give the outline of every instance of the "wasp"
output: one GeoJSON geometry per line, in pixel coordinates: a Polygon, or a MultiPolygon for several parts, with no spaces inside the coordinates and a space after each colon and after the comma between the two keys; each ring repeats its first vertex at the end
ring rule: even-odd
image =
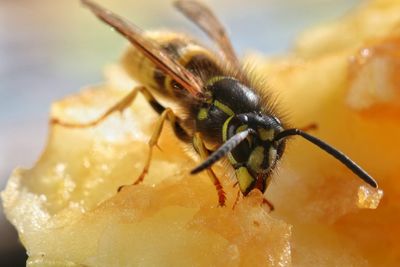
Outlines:
{"type": "Polygon", "coordinates": [[[153,150],[161,134],[164,122],[169,121],[177,138],[184,142],[192,145],[202,161],[198,166],[191,170],[192,175],[206,170],[217,191],[219,205],[224,206],[226,199],[225,193],[221,183],[211,167],[221,159],[226,158],[234,171],[240,191],[245,197],[251,191],[257,189],[264,193],[271,179],[272,174],[284,152],[287,139],[292,136],[300,136],[334,157],[360,178],[374,188],[378,187],[376,181],[365,171],[344,154],[323,141],[301,129],[288,127],[280,120],[271,98],[252,77],[236,56],[234,49],[222,24],[210,9],[197,1],[188,0],[175,2],[175,7],[200,28],[218,46],[218,53],[204,47],[194,40],[181,34],[156,35],[143,31],[134,24],[89,0],[82,0],[83,5],[90,9],[97,17],[117,31],[133,45],[130,55],[124,58],[128,61],[128,71],[141,85],[135,88],[96,120],[85,124],[70,124],[56,120],[52,122],[69,127],[88,127],[96,125],[113,112],[123,110],[133,102],[138,93],[142,93],[152,108],[160,115],[149,142],[149,150],[144,168],[134,184],[142,182],[149,170],[153,150]],[[184,110],[185,116],[179,116],[170,108],[164,106],[154,97],[153,93],[158,93],[174,101],[184,110]]]}

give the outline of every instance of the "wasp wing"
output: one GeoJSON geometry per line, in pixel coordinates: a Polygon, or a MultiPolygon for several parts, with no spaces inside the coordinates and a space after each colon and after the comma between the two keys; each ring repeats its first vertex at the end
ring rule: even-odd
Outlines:
{"type": "Polygon", "coordinates": [[[240,64],[232,45],[225,29],[214,13],[206,6],[198,1],[186,0],[179,0],[174,3],[175,7],[194,23],[204,31],[210,38],[216,42],[224,56],[227,61],[235,68],[240,69],[240,64]]]}
{"type": "Polygon", "coordinates": [[[93,2],[89,0],[82,0],[81,2],[87,7],[101,20],[112,27],[127,39],[150,60],[166,74],[171,76],[174,80],[191,94],[196,97],[200,96],[202,91],[202,82],[197,77],[187,70],[180,64],[166,54],[151,40],[145,37],[142,30],[134,24],[119,16],[93,2]]]}

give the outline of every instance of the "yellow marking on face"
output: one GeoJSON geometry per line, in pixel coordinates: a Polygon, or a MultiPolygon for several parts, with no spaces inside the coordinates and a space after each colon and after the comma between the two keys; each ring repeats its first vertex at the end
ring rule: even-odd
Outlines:
{"type": "Polygon", "coordinates": [[[262,163],[264,159],[264,147],[260,146],[258,146],[254,149],[253,149],[251,153],[247,162],[247,166],[251,169],[255,171],[259,170],[261,167],[262,163]]]}
{"type": "Polygon", "coordinates": [[[242,193],[247,193],[252,185],[254,184],[255,180],[255,178],[251,175],[246,167],[241,167],[235,170],[236,176],[238,180],[239,187],[242,193]]]}
{"type": "Polygon", "coordinates": [[[231,108],[221,102],[217,100],[214,100],[213,104],[218,108],[224,112],[226,114],[233,117],[234,113],[231,108]]]}
{"type": "Polygon", "coordinates": [[[224,122],[222,130],[222,135],[224,143],[226,140],[227,142],[227,131],[228,125],[230,121],[233,117],[232,115],[231,117],[230,117],[224,122]]]}
{"type": "Polygon", "coordinates": [[[258,132],[260,137],[262,141],[271,140],[273,140],[274,136],[274,131],[273,129],[267,130],[263,128],[258,128],[258,132]]]}
{"type": "Polygon", "coordinates": [[[208,115],[208,110],[205,108],[201,108],[198,113],[198,117],[197,115],[198,120],[203,120],[207,119],[208,115]]]}

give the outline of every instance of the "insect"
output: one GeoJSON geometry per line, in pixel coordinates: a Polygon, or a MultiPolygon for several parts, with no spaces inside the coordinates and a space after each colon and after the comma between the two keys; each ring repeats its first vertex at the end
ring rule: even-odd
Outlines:
{"type": "Polygon", "coordinates": [[[143,171],[134,184],[142,182],[148,172],[151,161],[153,149],[159,139],[165,120],[170,123],[177,138],[187,143],[191,143],[202,160],[201,164],[190,171],[192,175],[206,170],[217,190],[219,205],[224,206],[226,197],[220,181],[211,168],[215,163],[223,158],[227,158],[234,171],[240,191],[245,196],[252,190],[257,189],[264,193],[271,179],[272,173],[284,152],[287,138],[291,136],[300,136],[336,158],[360,178],[373,187],[378,188],[376,181],[365,171],[344,154],[321,140],[300,129],[287,127],[285,123],[281,122],[269,95],[265,94],[253,80],[238,59],[223,26],[209,8],[198,2],[189,0],[175,2],[175,7],[199,27],[217,44],[220,54],[199,45],[196,41],[178,34],[154,37],[143,31],[134,24],[89,0],[82,0],[83,4],[88,8],[101,20],[113,28],[128,40],[134,47],[132,58],[132,74],[141,85],[134,89],[95,121],[84,124],[70,124],[55,120],[53,122],[69,127],[88,127],[96,125],[113,112],[123,110],[131,104],[138,93],[143,94],[152,108],[160,115],[149,143],[149,150],[143,171]],[[160,104],[153,95],[155,91],[173,100],[186,111],[186,116],[176,115],[173,110],[160,104]]]}

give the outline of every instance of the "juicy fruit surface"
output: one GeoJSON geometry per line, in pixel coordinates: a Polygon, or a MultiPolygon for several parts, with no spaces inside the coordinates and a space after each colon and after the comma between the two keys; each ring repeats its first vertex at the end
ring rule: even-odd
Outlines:
{"type": "MultiPolygon", "coordinates": [[[[237,189],[227,182],[226,187],[230,200],[225,208],[217,207],[215,190],[206,175],[191,176],[187,175],[193,162],[184,152],[170,130],[166,128],[159,146],[167,152],[155,151],[151,170],[143,185],[125,187],[117,194],[118,187],[132,182],[139,175],[147,148],[146,140],[156,115],[152,113],[144,99],[138,98],[133,107],[121,116],[117,114],[98,127],[91,129],[68,129],[58,126],[53,127],[47,149],[35,167],[29,170],[16,169],[3,196],[10,220],[17,226],[22,240],[29,254],[28,266],[174,266],[241,265],[245,263],[262,266],[266,263],[287,265],[291,262],[290,251],[291,226],[279,219],[271,217],[262,202],[262,194],[256,193],[237,204],[235,210],[231,210],[237,189]],[[252,250],[254,245],[261,249],[252,250]]],[[[108,88],[99,88],[56,104],[53,111],[74,114],[73,109],[96,107],[90,102],[97,103],[104,93],[109,98],[121,94],[108,88]],[[90,94],[89,101],[83,99],[90,94]],[[79,104],[84,101],[84,107],[79,104]]]]}
{"type": "MultiPolygon", "coordinates": [[[[175,138],[169,126],[165,126],[159,145],[160,149],[155,148],[150,172],[142,185],[124,187],[117,195],[118,186],[132,183],[140,175],[148,148],[146,144],[158,117],[140,95],[125,112],[113,114],[98,126],[85,129],[75,129],[52,126],[44,153],[32,169],[16,169],[1,197],[7,216],[17,229],[29,256],[28,266],[301,266],[398,266],[400,262],[399,227],[400,207],[397,203],[400,189],[397,182],[400,165],[398,159],[400,129],[397,99],[400,85],[397,81],[399,41],[400,5],[399,1],[370,1],[337,22],[311,30],[301,36],[292,55],[273,59],[256,58],[258,74],[268,77],[271,87],[279,97],[280,108],[288,113],[288,120],[298,128],[315,122],[319,128],[312,133],[346,153],[376,178],[385,195],[378,207],[382,193],[366,186],[348,170],[333,159],[303,140],[294,138],[289,143],[283,159],[265,196],[275,205],[276,211],[269,213],[268,206],[262,204],[262,194],[255,192],[240,200],[233,210],[237,189],[222,165],[214,167],[227,193],[227,207],[217,207],[217,197],[214,187],[205,173],[193,176],[187,174],[197,163],[185,153],[186,148],[175,138]]],[[[119,65],[107,70],[107,83],[101,87],[88,89],[54,104],[51,116],[70,122],[86,122],[97,117],[125,94],[134,84],[119,65]]]]}

